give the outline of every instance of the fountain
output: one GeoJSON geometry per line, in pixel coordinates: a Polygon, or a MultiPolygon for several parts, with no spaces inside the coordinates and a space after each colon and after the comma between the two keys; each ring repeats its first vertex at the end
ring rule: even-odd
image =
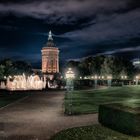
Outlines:
{"type": "Polygon", "coordinates": [[[6,86],[5,82],[1,82],[0,85],[0,89],[5,89],[6,87],[6,86]]]}
{"type": "Polygon", "coordinates": [[[53,89],[59,88],[58,87],[58,86],[56,82],[55,81],[52,83],[51,84],[49,80],[47,84],[48,86],[48,88],[53,89]]]}
{"type": "Polygon", "coordinates": [[[45,77],[43,78],[41,78],[37,75],[25,76],[25,74],[21,75],[16,75],[12,78],[10,75],[7,79],[6,85],[4,82],[1,82],[0,85],[0,89],[4,89],[12,91],[21,90],[40,90],[45,89],[46,85],[46,81],[45,77]]]}

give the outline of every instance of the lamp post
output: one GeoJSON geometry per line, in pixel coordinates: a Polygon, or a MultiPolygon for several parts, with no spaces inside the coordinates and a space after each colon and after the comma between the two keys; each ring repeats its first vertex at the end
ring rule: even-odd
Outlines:
{"type": "Polygon", "coordinates": [[[101,76],[102,81],[102,85],[104,85],[104,76],[101,76]]]}
{"type": "Polygon", "coordinates": [[[71,68],[68,68],[68,70],[65,75],[66,79],[66,85],[67,93],[70,94],[70,99],[69,108],[70,108],[69,111],[70,116],[72,113],[72,92],[74,89],[74,84],[73,80],[75,77],[75,75],[71,68]]]}
{"type": "Polygon", "coordinates": [[[98,76],[96,74],[94,77],[94,84],[96,89],[97,87],[98,80],[97,82],[98,79],[98,76]]]}
{"type": "Polygon", "coordinates": [[[127,76],[126,75],[122,75],[121,78],[123,80],[122,83],[122,87],[124,84],[124,80],[128,79],[127,78],[127,76]]]}
{"type": "Polygon", "coordinates": [[[140,76],[136,76],[136,85],[138,85],[139,77],[140,76]]]}
{"type": "Polygon", "coordinates": [[[112,77],[113,76],[107,76],[107,79],[108,87],[111,87],[112,77]]]}

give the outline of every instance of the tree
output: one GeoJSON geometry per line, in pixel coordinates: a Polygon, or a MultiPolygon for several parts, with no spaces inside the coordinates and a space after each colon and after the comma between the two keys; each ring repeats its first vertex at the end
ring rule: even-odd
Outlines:
{"type": "Polygon", "coordinates": [[[106,57],[104,60],[103,65],[101,67],[101,74],[104,75],[113,75],[113,64],[114,60],[113,57],[106,57]]]}
{"type": "Polygon", "coordinates": [[[78,71],[80,76],[95,75],[95,74],[100,75],[105,75],[103,76],[112,75],[113,77],[114,78],[120,78],[122,74],[125,75],[129,76],[127,77],[132,77],[136,72],[135,68],[134,67],[130,61],[124,58],[112,56],[98,56],[94,57],[88,57],[79,61],[69,61],[67,65],[77,70],[78,71]]]}
{"type": "Polygon", "coordinates": [[[10,59],[3,59],[5,60],[1,60],[0,63],[1,69],[0,67],[1,72],[1,76],[2,74],[4,78],[4,76],[14,75],[23,74],[23,73],[27,74],[31,74],[32,72],[32,66],[26,62],[22,61],[13,61],[10,59]]]}
{"type": "Polygon", "coordinates": [[[15,74],[14,73],[14,69],[12,60],[8,59],[5,59],[1,61],[0,64],[1,65],[5,66],[4,67],[4,76],[7,76],[15,74]]]}
{"type": "Polygon", "coordinates": [[[24,61],[17,61],[13,62],[13,64],[16,74],[23,74],[23,73],[27,74],[31,74],[32,72],[32,66],[28,63],[24,61]]]}
{"type": "Polygon", "coordinates": [[[4,79],[4,68],[6,68],[2,65],[0,65],[0,80],[4,79]]]}
{"type": "Polygon", "coordinates": [[[102,66],[104,62],[105,56],[98,56],[94,57],[94,61],[93,59],[94,63],[93,68],[93,73],[99,75],[101,75],[101,72],[102,66]]]}

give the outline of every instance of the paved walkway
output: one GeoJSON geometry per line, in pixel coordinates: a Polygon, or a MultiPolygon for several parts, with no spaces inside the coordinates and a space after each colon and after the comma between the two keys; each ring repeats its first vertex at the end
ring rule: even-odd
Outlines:
{"type": "Polygon", "coordinates": [[[63,112],[63,108],[64,92],[45,92],[43,93],[37,93],[30,96],[24,100],[23,100],[5,108],[1,110],[0,111],[0,140],[49,140],[51,136],[60,131],[64,129],[70,128],[72,127],[88,125],[96,124],[97,122],[97,114],[84,115],[76,116],[65,116],[63,112]]]}

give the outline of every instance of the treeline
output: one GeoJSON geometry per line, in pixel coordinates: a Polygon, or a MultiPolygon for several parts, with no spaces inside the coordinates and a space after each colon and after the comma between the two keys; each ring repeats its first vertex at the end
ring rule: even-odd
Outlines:
{"type": "Polygon", "coordinates": [[[4,79],[5,75],[6,76],[12,75],[10,76],[22,74],[24,73],[27,74],[31,74],[32,72],[32,66],[28,63],[24,61],[14,61],[10,59],[3,59],[5,60],[1,60],[0,63],[0,79],[4,79]]]}
{"type": "Polygon", "coordinates": [[[131,61],[120,57],[110,56],[98,56],[94,57],[88,57],[80,61],[76,61],[70,60],[72,61],[67,62],[67,67],[69,67],[73,68],[77,75],[80,76],[97,75],[104,75],[104,76],[108,75],[112,75],[114,79],[115,77],[116,79],[120,78],[123,75],[125,75],[131,78],[137,73],[137,71],[134,67],[131,61]]]}

